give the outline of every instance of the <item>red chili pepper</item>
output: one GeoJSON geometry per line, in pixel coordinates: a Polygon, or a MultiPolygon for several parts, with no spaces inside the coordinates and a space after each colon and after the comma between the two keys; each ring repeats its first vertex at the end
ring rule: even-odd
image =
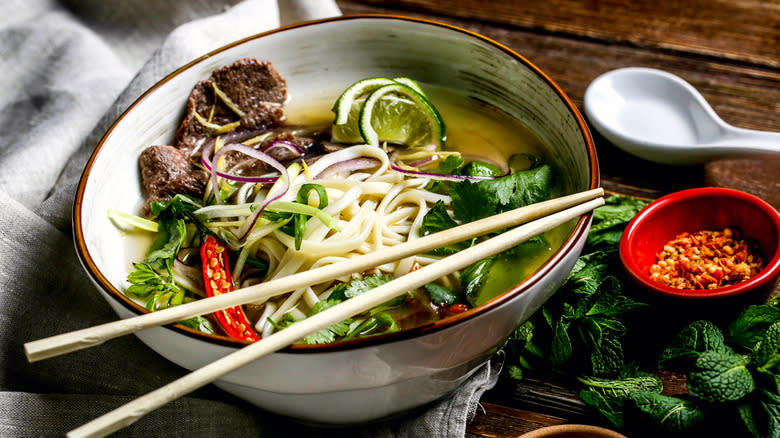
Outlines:
{"type": "Polygon", "coordinates": [[[449,312],[455,314],[462,313],[468,310],[468,306],[465,304],[454,304],[448,307],[449,312]]]}
{"type": "MultiPolygon", "coordinates": [[[[204,239],[201,248],[201,256],[204,282],[206,293],[209,297],[233,291],[233,285],[228,267],[227,249],[225,245],[211,234],[204,239]]],[[[218,311],[213,314],[221,326],[230,337],[242,340],[255,341],[260,340],[248,321],[243,310],[239,305],[235,307],[218,311]]]]}

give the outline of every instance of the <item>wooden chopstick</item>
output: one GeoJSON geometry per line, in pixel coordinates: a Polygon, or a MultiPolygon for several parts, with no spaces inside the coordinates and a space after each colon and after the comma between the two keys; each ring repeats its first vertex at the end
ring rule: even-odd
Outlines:
{"type": "Polygon", "coordinates": [[[457,270],[462,269],[480,260],[513,247],[524,241],[580,216],[604,204],[604,199],[599,197],[523,225],[445,258],[343,302],[240,349],[173,382],[134,400],[68,433],[69,438],[101,437],[132,424],[145,414],[266,355],[286,347],[308,335],[328,327],[345,319],[364,312],[401,294],[419,287],[457,270]]]}
{"type": "Polygon", "coordinates": [[[363,271],[385,263],[413,255],[428,252],[434,249],[540,218],[583,202],[602,197],[604,189],[598,188],[530,205],[446,230],[363,256],[237,290],[230,293],[202,299],[171,308],[29,342],[24,345],[28,361],[33,362],[98,345],[110,339],[153,327],[168,324],[231,307],[265,299],[306,286],[363,271]]]}

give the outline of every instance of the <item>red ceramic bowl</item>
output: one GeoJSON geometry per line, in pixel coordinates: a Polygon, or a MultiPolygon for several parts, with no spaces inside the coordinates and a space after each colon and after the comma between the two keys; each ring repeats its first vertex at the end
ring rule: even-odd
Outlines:
{"type": "Polygon", "coordinates": [[[732,189],[708,187],[684,190],[667,195],[653,202],[637,214],[625,229],[620,245],[620,258],[629,276],[646,289],[665,296],[692,299],[704,299],[732,297],[752,292],[762,293],[769,292],[774,288],[780,275],[780,215],[776,209],[758,197],[732,189]],[[649,268],[656,262],[656,255],[666,243],[682,232],[694,232],[702,230],[720,230],[726,227],[738,228],[742,233],[742,237],[758,242],[764,267],[756,276],[735,285],[709,290],[687,290],[672,288],[649,279],[649,268]]]}

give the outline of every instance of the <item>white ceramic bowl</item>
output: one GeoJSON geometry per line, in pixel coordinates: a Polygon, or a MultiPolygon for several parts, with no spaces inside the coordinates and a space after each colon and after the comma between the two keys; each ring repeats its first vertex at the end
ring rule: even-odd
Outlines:
{"type": "MultiPolygon", "coordinates": [[[[295,25],[244,39],[208,54],[175,71],[144,94],[110,128],[90,158],[79,185],[74,210],[75,245],[82,262],[97,287],[122,319],[146,311],[123,295],[132,257],[140,260],[144,254],[128,254],[127,236],[106,218],[108,208],[138,212],[143,202],[137,162],[140,152],[149,145],[169,143],[182,116],[184,104],[194,84],[218,68],[244,56],[270,60],[287,80],[292,99],[335,99],[337,92],[359,79],[372,76],[410,76],[424,84],[444,86],[497,107],[526,123],[545,143],[568,193],[598,187],[598,166],[592,139],[580,113],[555,83],[531,63],[512,50],[475,33],[444,24],[396,16],[349,16],[295,25]]],[[[265,357],[218,380],[216,385],[269,411],[314,423],[345,424],[379,419],[434,401],[453,391],[496,351],[502,341],[548,299],[569,273],[584,244],[591,216],[579,219],[561,248],[532,276],[486,304],[458,316],[422,328],[347,345],[293,347],[265,357]]],[[[243,344],[221,336],[210,336],[176,325],[146,330],[136,336],[161,355],[186,368],[196,369],[234,351],[243,344]]]]}

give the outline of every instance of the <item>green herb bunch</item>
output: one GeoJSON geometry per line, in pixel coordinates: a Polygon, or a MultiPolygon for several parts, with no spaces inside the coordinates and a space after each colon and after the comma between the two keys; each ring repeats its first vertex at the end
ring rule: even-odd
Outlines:
{"type": "Polygon", "coordinates": [[[626,362],[624,357],[623,338],[627,331],[626,317],[636,310],[648,306],[623,292],[619,278],[621,274],[617,260],[617,247],[626,223],[648,203],[629,197],[611,196],[605,200],[606,205],[594,211],[594,217],[586,247],[566,281],[550,300],[514,333],[506,347],[509,359],[508,372],[513,378],[522,378],[524,371],[535,369],[549,369],[568,375],[613,378],[625,373],[626,362]]]}
{"type": "Polygon", "coordinates": [[[780,437],[780,329],[780,309],[771,304],[750,306],[728,325],[725,333],[711,321],[699,320],[690,323],[676,334],[660,354],[657,364],[658,370],[669,370],[686,375],[688,393],[674,396],[660,394],[662,387],[638,388],[628,392],[610,392],[603,389],[619,383],[619,379],[603,382],[602,386],[583,381],[587,388],[579,396],[588,404],[594,407],[616,426],[635,430],[640,428],[666,434],[682,434],[705,433],[705,429],[726,433],[730,436],[751,435],[757,437],[780,437]]]}
{"type": "Polygon", "coordinates": [[[634,436],[663,436],[713,433],[718,436],[780,437],[780,310],[778,298],[764,304],[749,306],[721,327],[709,320],[671,321],[657,318],[666,311],[644,303],[623,289],[617,249],[624,225],[646,204],[628,197],[609,197],[604,207],[596,210],[586,248],[564,285],[533,317],[516,331],[506,346],[509,364],[506,369],[510,377],[521,378],[527,373],[550,369],[577,382],[580,387],[579,397],[616,427],[634,436]],[[686,376],[687,393],[671,395],[662,394],[663,386],[657,375],[661,372],[673,372],[686,376]],[[683,328],[674,329],[676,323],[683,328]]]}

